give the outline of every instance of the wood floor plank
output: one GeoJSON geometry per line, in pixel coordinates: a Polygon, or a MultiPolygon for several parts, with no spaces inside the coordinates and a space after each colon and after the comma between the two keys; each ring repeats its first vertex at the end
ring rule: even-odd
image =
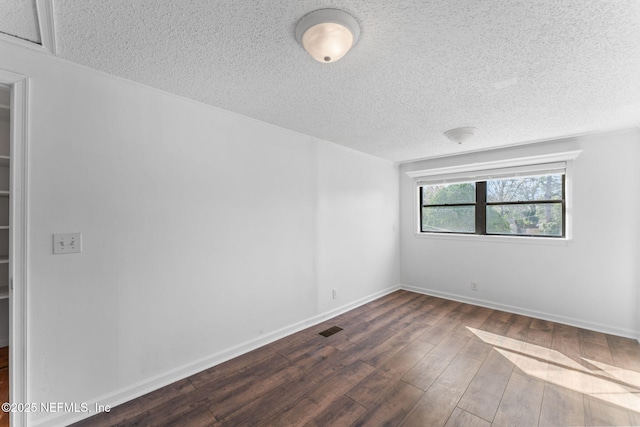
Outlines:
{"type": "Polygon", "coordinates": [[[503,396],[504,392],[513,370],[513,364],[496,351],[491,351],[483,363],[458,404],[458,407],[477,416],[486,420],[493,420],[495,414],[503,396]]]}
{"type": "Polygon", "coordinates": [[[523,341],[526,341],[529,329],[532,322],[531,318],[526,316],[516,315],[514,313],[508,321],[506,326],[505,335],[508,337],[523,341]]]}
{"type": "MultiPolygon", "coordinates": [[[[507,321],[499,320],[505,316],[500,315],[495,317],[493,313],[482,323],[478,329],[495,334],[504,335],[504,330],[505,332],[507,325],[507,321]]],[[[503,312],[493,311],[499,313],[503,312]]]]}
{"type": "Polygon", "coordinates": [[[343,329],[335,334],[327,337],[317,336],[327,344],[339,350],[343,350],[364,339],[368,336],[364,331],[368,331],[369,336],[371,334],[373,329],[367,322],[359,321],[356,323],[335,325],[343,329]]]}
{"type": "Polygon", "coordinates": [[[606,335],[598,332],[583,330],[585,329],[580,329],[579,333],[580,335],[580,355],[588,359],[612,365],[614,364],[613,357],[610,350],[606,335]]]}
{"type": "Polygon", "coordinates": [[[389,389],[401,379],[403,375],[407,372],[434,347],[433,345],[422,341],[415,341],[403,349],[395,356],[383,365],[372,375],[368,378],[349,391],[348,396],[363,406],[370,409],[385,396],[389,389]]]}
{"type": "Polygon", "coordinates": [[[278,379],[287,378],[301,372],[301,368],[294,366],[285,358],[277,354],[272,354],[269,358],[232,373],[216,382],[207,383],[186,394],[178,395],[164,404],[140,414],[136,417],[126,420],[126,425],[162,425],[169,420],[185,417],[191,412],[203,412],[202,407],[206,407],[210,410],[220,404],[225,408],[233,409],[252,397],[252,391],[258,388],[268,390],[274,386],[273,381],[274,377],[278,379]]]}
{"type": "Polygon", "coordinates": [[[9,367],[9,348],[10,347],[6,346],[0,348],[0,369],[9,367]]]}
{"type": "MultiPolygon", "coordinates": [[[[483,361],[489,353],[494,347],[492,345],[485,342],[483,340],[472,334],[472,335],[467,341],[467,342],[461,351],[462,354],[466,354],[481,361],[483,361]]],[[[454,336],[460,337],[460,335],[456,333],[454,336]]]]}
{"type": "Polygon", "coordinates": [[[579,329],[575,327],[567,325],[557,324],[554,330],[554,334],[551,348],[561,353],[566,356],[579,361],[580,359],[580,340],[579,329]]]}
{"type": "MultiPolygon", "coordinates": [[[[379,305],[374,304],[380,300],[376,300],[374,301],[342,314],[312,326],[302,331],[303,332],[309,335],[314,336],[323,331],[333,326],[339,326],[343,328],[355,330],[360,325],[367,321],[362,317],[372,311],[378,310],[379,305]]],[[[390,294],[380,299],[385,301],[394,300],[390,294]]]]}
{"type": "Polygon", "coordinates": [[[403,376],[403,380],[423,390],[427,390],[431,385],[446,368],[453,359],[457,356],[459,352],[466,344],[465,340],[452,334],[444,339],[430,352],[425,356],[408,372],[403,376]]]}
{"type": "Polygon", "coordinates": [[[539,319],[532,319],[529,330],[527,336],[527,342],[543,347],[547,348],[551,348],[555,328],[555,324],[551,322],[539,319]]]}
{"type": "Polygon", "coordinates": [[[640,409],[634,410],[640,400],[640,346],[636,341],[481,307],[405,291],[397,291],[328,320],[276,341],[112,409],[110,413],[100,414],[76,424],[82,426],[149,426],[186,425],[201,426],[364,425],[477,426],[595,425],[640,424],[640,409]],[[317,333],[335,325],[345,328],[327,339],[317,333]]]}
{"type": "Polygon", "coordinates": [[[290,360],[294,360],[307,353],[319,350],[325,347],[330,346],[332,341],[329,339],[333,337],[326,338],[320,335],[316,335],[308,340],[296,343],[284,349],[282,349],[277,353],[290,360]]]}
{"type": "Polygon", "coordinates": [[[416,308],[420,306],[420,296],[414,294],[413,296],[398,304],[389,308],[387,311],[378,313],[376,316],[362,316],[366,321],[372,324],[387,327],[392,327],[396,329],[400,325],[399,321],[403,318],[416,310],[416,308]]]}
{"type": "Polygon", "coordinates": [[[72,425],[75,427],[110,427],[118,425],[130,425],[131,420],[137,419],[142,414],[148,410],[136,399],[114,407],[108,412],[104,412],[78,422],[72,425]]]}
{"type": "Polygon", "coordinates": [[[360,359],[350,351],[337,351],[335,354],[321,361],[314,366],[306,370],[306,372],[314,376],[318,382],[323,383],[337,375],[342,369],[360,359]]]}
{"type": "Polygon", "coordinates": [[[510,378],[495,416],[493,420],[492,426],[497,427],[520,427],[534,426],[538,425],[540,410],[542,404],[544,389],[544,383],[526,376],[513,372],[510,378]]]}
{"type": "Polygon", "coordinates": [[[630,410],[628,413],[631,421],[631,425],[636,426],[640,426],[640,409],[636,410],[630,410]]]}
{"type": "Polygon", "coordinates": [[[453,412],[444,427],[487,427],[491,426],[491,423],[477,416],[470,413],[459,408],[455,408],[453,412]]]}
{"type": "Polygon", "coordinates": [[[429,325],[431,324],[423,320],[425,316],[434,306],[432,298],[421,294],[420,298],[412,303],[412,310],[405,314],[392,325],[396,330],[402,330],[412,325],[417,324],[429,325]]]}
{"type": "Polygon", "coordinates": [[[303,370],[294,364],[294,365],[276,371],[262,380],[253,382],[250,387],[236,389],[231,396],[224,396],[223,398],[214,400],[208,407],[209,411],[219,420],[231,414],[240,408],[262,395],[302,374],[303,370]]]}
{"type": "Polygon", "coordinates": [[[234,372],[214,382],[208,382],[197,387],[195,392],[190,393],[190,395],[206,397],[214,401],[223,399],[237,392],[250,387],[260,378],[264,378],[270,374],[290,365],[290,361],[275,352],[265,359],[234,372]]]}
{"type": "Polygon", "coordinates": [[[339,399],[353,387],[373,372],[376,369],[361,361],[357,361],[352,364],[342,369],[339,375],[329,381],[311,392],[294,406],[286,411],[265,422],[264,425],[278,427],[278,426],[303,425],[309,422],[330,406],[334,402],[339,399]]]}
{"type": "Polygon", "coordinates": [[[601,333],[602,332],[593,331],[585,329],[579,329],[579,334],[581,342],[588,342],[596,344],[603,346],[608,346],[607,334],[601,333]]]}
{"type": "MultiPolygon", "coordinates": [[[[0,368],[0,403],[9,402],[9,367],[0,368]]],[[[0,427],[8,427],[10,423],[10,414],[4,411],[0,411],[0,427]]]]}
{"type": "Polygon", "coordinates": [[[147,409],[151,409],[163,404],[171,400],[177,396],[192,392],[195,388],[189,380],[190,379],[184,379],[142,396],[137,400],[147,409]]]}
{"type": "Polygon", "coordinates": [[[269,391],[230,414],[218,422],[217,426],[226,426],[224,425],[243,427],[255,426],[291,408],[308,393],[312,390],[320,386],[313,375],[304,373],[299,376],[269,391]]]}
{"type": "Polygon", "coordinates": [[[364,314],[360,318],[365,321],[372,321],[377,318],[384,316],[397,310],[419,297],[417,294],[408,292],[400,293],[394,300],[390,300],[378,306],[377,306],[375,310],[369,310],[364,314]]]}
{"type": "Polygon", "coordinates": [[[466,312],[467,314],[463,320],[452,332],[459,335],[466,337],[470,337],[474,336],[472,332],[470,332],[468,328],[479,328],[487,320],[494,310],[485,307],[473,306],[465,304],[465,306],[473,307],[473,309],[466,312]]]}
{"type": "Polygon", "coordinates": [[[366,412],[354,425],[360,427],[368,426],[375,427],[383,425],[393,426],[398,425],[424,394],[423,391],[413,386],[402,381],[398,381],[395,385],[387,394],[380,404],[366,412]]]}
{"type": "Polygon", "coordinates": [[[393,329],[399,332],[404,331],[404,330],[413,326],[428,327],[432,325],[415,318],[418,317],[420,313],[419,308],[415,308],[416,311],[405,313],[398,313],[398,316],[394,320],[394,321],[386,325],[386,327],[393,329]]]}
{"type": "Polygon", "coordinates": [[[632,425],[628,411],[613,405],[606,404],[601,401],[587,397],[584,398],[585,417],[585,426],[625,426],[632,425]]]}
{"type": "Polygon", "coordinates": [[[434,324],[443,318],[449,315],[457,306],[462,304],[458,302],[445,300],[440,298],[434,298],[434,302],[437,304],[430,310],[429,310],[421,320],[422,322],[430,324],[434,324]]]}
{"type": "Polygon", "coordinates": [[[306,342],[315,337],[315,335],[311,335],[304,331],[301,331],[284,337],[266,345],[262,347],[267,351],[271,351],[274,353],[278,353],[291,347],[301,342],[306,342]]]}
{"type": "Polygon", "coordinates": [[[412,342],[426,330],[430,326],[422,323],[416,323],[407,326],[402,330],[393,335],[393,336],[374,348],[366,354],[360,357],[361,360],[375,367],[379,367],[380,366],[399,352],[406,346],[412,342]]]}
{"type": "Polygon", "coordinates": [[[373,336],[385,335],[384,341],[397,333],[397,330],[386,328],[384,323],[378,322],[364,322],[360,327],[354,330],[345,330],[336,335],[342,334],[345,339],[331,344],[333,346],[340,350],[343,350],[362,341],[368,340],[373,336]]]}
{"type": "Polygon", "coordinates": [[[591,360],[593,360],[611,365],[615,363],[612,356],[609,346],[589,341],[582,341],[580,345],[581,349],[581,356],[591,360]]]}
{"type": "Polygon", "coordinates": [[[434,297],[426,295],[421,295],[420,304],[420,312],[412,316],[413,320],[418,321],[424,323],[431,324],[426,321],[426,317],[435,310],[441,305],[441,299],[434,297]]]}
{"type": "Polygon", "coordinates": [[[165,427],[181,427],[185,426],[194,427],[209,427],[215,424],[216,420],[212,414],[208,410],[205,406],[200,406],[196,410],[188,412],[183,415],[178,415],[168,420],[162,421],[161,425],[165,427]]]}
{"type": "Polygon", "coordinates": [[[441,319],[430,328],[425,331],[418,339],[424,341],[434,344],[437,344],[441,341],[460,325],[467,315],[467,313],[457,311],[453,311],[447,316],[441,319]]]}
{"type": "Polygon", "coordinates": [[[276,352],[271,348],[261,347],[257,349],[245,354],[240,357],[234,358],[192,376],[188,378],[196,388],[224,377],[247,367],[255,364],[273,355],[276,352]]]}
{"type": "Polygon", "coordinates": [[[346,426],[351,425],[366,412],[366,408],[365,408],[346,396],[342,396],[338,401],[322,412],[307,424],[304,427],[346,426]]]}
{"type": "MultiPolygon", "coordinates": [[[[203,414],[207,412],[206,401],[203,399],[199,400],[184,400],[182,405],[162,405],[151,410],[145,412],[131,419],[127,419],[123,424],[129,427],[148,426],[163,426],[170,423],[180,424],[181,420],[188,418],[192,414],[198,414],[197,418],[201,418],[203,414]]],[[[215,418],[211,417],[210,422],[211,424],[215,422],[215,418]]]]}
{"type": "Polygon", "coordinates": [[[608,335],[607,338],[614,362],[617,367],[640,372],[640,344],[638,341],[626,338],[608,335]]]}
{"type": "Polygon", "coordinates": [[[585,423],[584,412],[584,399],[582,394],[577,392],[573,391],[547,383],[545,385],[539,423],[543,426],[583,426],[585,423]]]}
{"type": "Polygon", "coordinates": [[[320,382],[323,382],[338,374],[340,370],[353,363],[359,360],[376,348],[392,336],[398,331],[390,330],[384,330],[378,333],[368,337],[357,343],[355,343],[341,351],[337,352],[335,356],[327,359],[307,371],[313,373],[320,382]]]}
{"type": "Polygon", "coordinates": [[[385,334],[387,338],[393,335],[398,330],[390,327],[395,321],[410,309],[408,305],[419,296],[415,295],[413,299],[405,298],[399,301],[396,307],[384,305],[377,308],[373,314],[361,316],[348,324],[337,325],[344,329],[337,334],[330,337],[330,344],[340,350],[342,350],[354,344],[369,338],[372,334],[385,334]]]}
{"type": "Polygon", "coordinates": [[[491,315],[490,318],[493,320],[499,321],[501,322],[508,323],[513,316],[515,316],[516,315],[508,312],[498,310],[494,310],[491,315]]]}
{"type": "MultiPolygon", "coordinates": [[[[145,409],[137,413],[130,412],[125,418],[120,417],[119,421],[109,424],[97,424],[100,425],[109,425],[144,426],[163,425],[172,421],[187,417],[191,412],[201,412],[204,407],[206,410],[206,396],[195,395],[195,391],[188,394],[183,394],[176,397],[157,407],[150,409],[145,409]]],[[[113,413],[120,409],[122,405],[111,411],[113,413]]],[[[93,422],[88,422],[87,426],[93,426],[93,422]]],[[[107,416],[102,418],[108,419],[107,416]]],[[[89,421],[93,420],[90,417],[89,421]]]]}
{"type": "Polygon", "coordinates": [[[424,395],[416,404],[400,425],[409,427],[412,426],[420,427],[427,426],[444,426],[449,418],[466,389],[480,367],[481,362],[468,356],[460,355],[454,359],[451,363],[442,373],[424,395]]]}

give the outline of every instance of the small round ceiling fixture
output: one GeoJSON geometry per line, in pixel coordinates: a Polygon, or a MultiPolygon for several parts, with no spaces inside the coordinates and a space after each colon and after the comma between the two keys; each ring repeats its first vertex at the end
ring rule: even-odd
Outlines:
{"type": "Polygon", "coordinates": [[[350,15],[340,10],[334,9],[320,9],[305,15],[298,23],[296,29],[296,39],[301,46],[316,60],[323,63],[329,63],[337,61],[345,55],[357,41],[360,33],[359,27],[355,19],[350,15]]]}
{"type": "Polygon", "coordinates": [[[477,129],[474,127],[459,127],[461,128],[455,128],[449,130],[443,133],[448,139],[459,144],[461,144],[471,138],[475,133],[477,129]]]}

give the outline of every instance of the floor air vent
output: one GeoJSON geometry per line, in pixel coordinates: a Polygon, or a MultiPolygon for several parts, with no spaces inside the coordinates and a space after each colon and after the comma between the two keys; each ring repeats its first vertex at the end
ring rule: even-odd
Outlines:
{"type": "Polygon", "coordinates": [[[319,333],[319,335],[321,335],[325,337],[328,337],[337,333],[338,332],[342,331],[343,329],[337,326],[333,326],[333,327],[319,333]]]}

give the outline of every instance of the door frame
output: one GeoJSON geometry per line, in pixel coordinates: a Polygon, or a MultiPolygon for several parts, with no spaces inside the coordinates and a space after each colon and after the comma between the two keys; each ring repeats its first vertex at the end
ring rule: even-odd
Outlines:
{"type": "MultiPolygon", "coordinates": [[[[10,149],[10,205],[9,284],[9,361],[9,399],[11,403],[27,403],[27,321],[28,293],[27,285],[28,235],[27,231],[28,217],[28,117],[29,79],[23,75],[0,69],[0,83],[11,88],[10,149]]],[[[21,427],[27,425],[26,412],[12,412],[10,416],[11,427],[21,427]]]]}

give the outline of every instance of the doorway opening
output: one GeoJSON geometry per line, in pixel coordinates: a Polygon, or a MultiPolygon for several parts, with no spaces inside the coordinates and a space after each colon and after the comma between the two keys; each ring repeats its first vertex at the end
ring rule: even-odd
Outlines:
{"type": "MultiPolygon", "coordinates": [[[[26,200],[27,164],[26,160],[27,146],[27,79],[23,76],[0,69],[0,403],[26,403],[26,261],[26,200]]],[[[5,413],[3,410],[0,414],[0,427],[5,426],[21,427],[26,425],[26,414],[18,412],[5,413]]]]}
{"type": "MultiPolygon", "coordinates": [[[[10,315],[9,311],[10,305],[10,258],[9,254],[10,244],[10,188],[11,120],[11,93],[10,88],[0,85],[0,403],[9,402],[9,331],[10,315]]],[[[9,414],[3,411],[0,414],[0,427],[9,426],[9,414]]]]}

